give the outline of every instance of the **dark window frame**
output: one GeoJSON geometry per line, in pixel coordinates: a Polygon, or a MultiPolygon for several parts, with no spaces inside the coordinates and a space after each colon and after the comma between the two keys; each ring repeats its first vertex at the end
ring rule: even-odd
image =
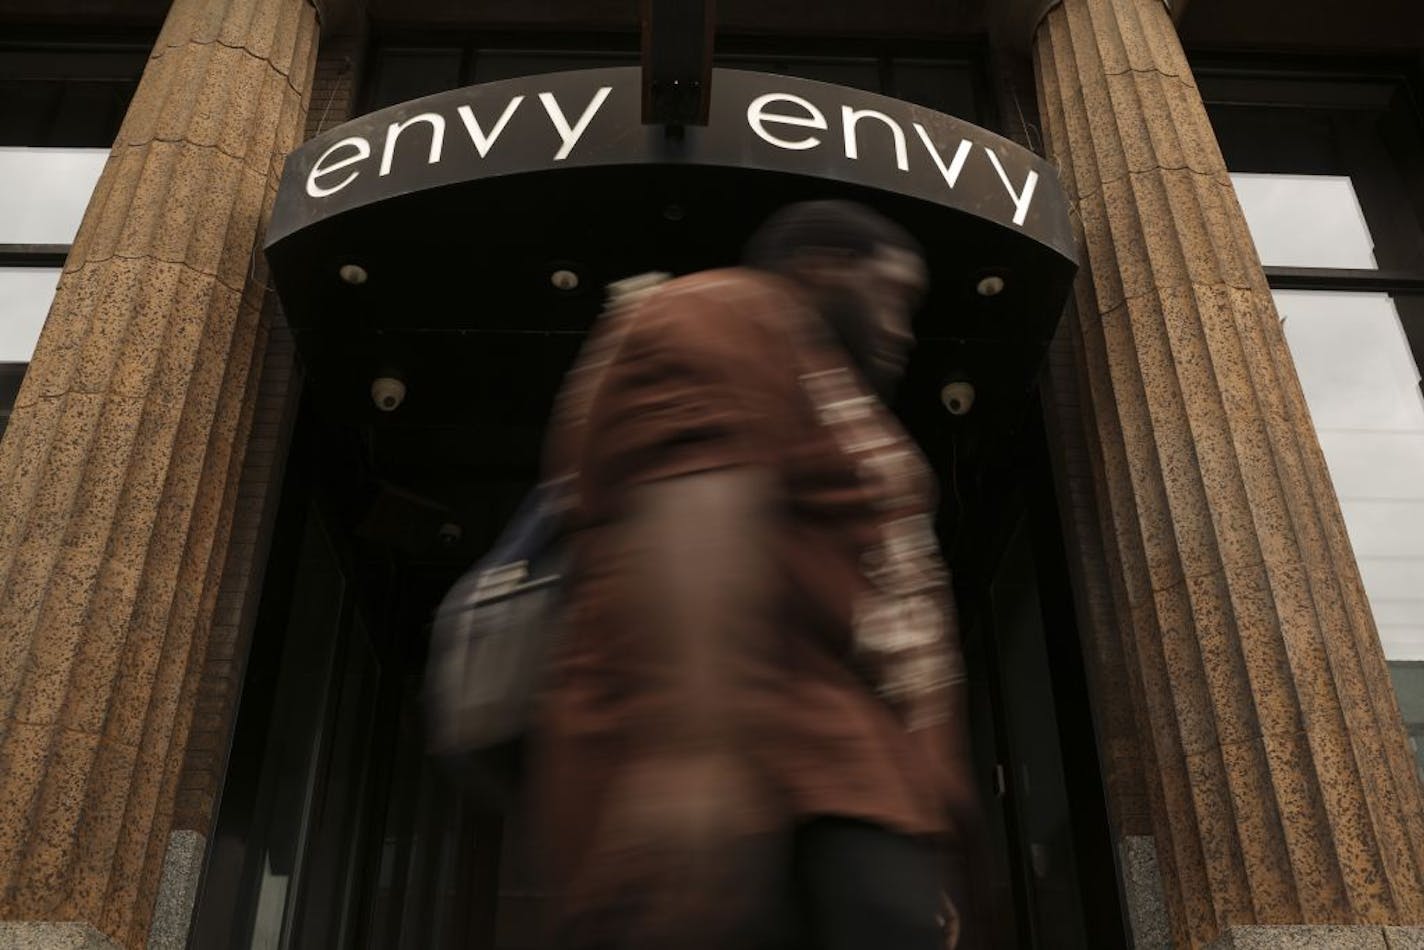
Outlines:
{"type": "MultiPolygon", "coordinates": [[[[1333,120],[1354,113],[1390,114],[1392,119],[1410,124],[1415,135],[1424,141],[1424,67],[1408,60],[1310,57],[1206,53],[1191,56],[1195,76],[1208,109],[1305,110],[1333,120]]],[[[1372,154],[1363,148],[1350,157],[1349,167],[1336,171],[1368,186],[1357,191],[1377,249],[1384,248],[1384,259],[1377,269],[1361,269],[1265,266],[1264,270],[1273,289],[1406,293],[1424,292],[1424,174],[1402,182],[1404,190],[1384,199],[1369,193],[1372,172],[1380,171],[1375,160],[1386,154],[1383,146],[1372,154]],[[1380,204],[1405,199],[1417,208],[1412,235],[1402,237],[1395,223],[1381,224],[1380,204]],[[1412,242],[1416,249],[1412,254],[1406,245],[1412,242]]],[[[1237,171],[1251,171],[1270,161],[1258,155],[1237,171]]],[[[1261,170],[1310,174],[1308,169],[1269,168],[1261,170]]]]}
{"type": "Polygon", "coordinates": [[[145,31],[128,31],[97,34],[67,35],[49,31],[8,30],[0,43],[0,83],[37,84],[59,84],[74,88],[108,86],[122,100],[107,122],[96,122],[93,129],[79,136],[56,127],[59,117],[52,115],[38,135],[21,136],[14,128],[6,125],[6,111],[0,108],[0,144],[36,146],[107,147],[111,144],[153,51],[155,33],[145,31]]]}
{"type": "Polygon", "coordinates": [[[1409,59],[1307,56],[1211,52],[1191,55],[1194,74],[1208,110],[1254,110],[1265,116],[1311,113],[1330,125],[1332,135],[1348,146],[1338,157],[1341,166],[1322,170],[1303,159],[1299,165],[1287,168],[1263,140],[1230,170],[1309,174],[1322,171],[1351,177],[1374,243],[1379,266],[1375,269],[1263,266],[1268,283],[1273,290],[1388,294],[1395,300],[1415,363],[1424,368],[1424,176],[1417,169],[1424,166],[1424,65],[1409,59]],[[1418,167],[1390,154],[1390,144],[1381,135],[1373,142],[1353,142],[1350,135],[1368,116],[1393,125],[1422,160],[1418,167]]]}

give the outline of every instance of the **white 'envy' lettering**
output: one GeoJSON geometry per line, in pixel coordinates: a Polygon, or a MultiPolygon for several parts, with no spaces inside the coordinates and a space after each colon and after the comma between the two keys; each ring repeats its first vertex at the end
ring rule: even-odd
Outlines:
{"type": "Polygon", "coordinates": [[[561,139],[562,145],[554,157],[554,161],[561,161],[568,156],[611,91],[612,86],[603,86],[595,94],[575,126],[571,128],[553,94],[546,92],[538,95],[561,139]]]}
{"type": "Polygon", "coordinates": [[[323,198],[339,192],[357,178],[360,173],[353,170],[339,182],[330,186],[318,185],[318,178],[362,161],[371,156],[370,143],[363,137],[348,137],[339,141],[323,152],[314,164],[306,182],[307,193],[314,198],[323,198]],[[348,147],[354,148],[356,152],[327,165],[323,165],[336,151],[348,147]]]}
{"type": "Polygon", "coordinates": [[[459,106],[457,110],[480,157],[484,158],[504,129],[509,120],[525,98],[522,94],[513,97],[487,136],[483,131],[470,106],[466,105],[459,106]]]}
{"type": "Polygon", "coordinates": [[[787,125],[824,130],[828,129],[826,118],[820,110],[804,98],[787,93],[769,93],[756,97],[747,108],[747,122],[754,132],[765,141],[780,148],[791,150],[802,150],[817,147],[821,140],[813,135],[794,141],[775,136],[766,130],[765,122],[777,122],[787,125]],[[769,103],[778,101],[792,103],[807,111],[807,116],[766,113],[765,108],[769,103]]]}
{"type": "Polygon", "coordinates": [[[1019,226],[1023,224],[1039,177],[1037,171],[1029,170],[1021,193],[1016,192],[995,152],[985,145],[985,150],[1015,206],[1014,224],[1019,226]]]}
{"type": "Polygon", "coordinates": [[[432,127],[428,164],[436,164],[441,160],[445,123],[444,118],[437,113],[421,113],[401,122],[390,124],[388,130],[378,176],[388,176],[392,166],[395,148],[400,134],[408,127],[418,122],[426,122],[432,127]]]}
{"type": "Polygon", "coordinates": [[[972,142],[967,139],[962,139],[950,164],[946,166],[941,155],[935,146],[926,128],[922,124],[915,122],[914,127],[928,152],[944,178],[949,188],[953,189],[968,157],[972,149],[972,142]]]}
{"type": "Polygon", "coordinates": [[[908,172],[908,156],[905,136],[902,127],[887,115],[879,111],[867,109],[854,109],[847,105],[842,105],[842,112],[845,156],[849,159],[858,159],[858,143],[856,137],[856,126],[862,118],[875,118],[884,123],[892,132],[895,144],[897,169],[908,172]]]}

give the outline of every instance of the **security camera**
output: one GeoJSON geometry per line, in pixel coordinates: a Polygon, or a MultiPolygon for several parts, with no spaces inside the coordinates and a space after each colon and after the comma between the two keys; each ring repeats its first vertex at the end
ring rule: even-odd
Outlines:
{"type": "Polygon", "coordinates": [[[947,382],[941,389],[941,401],[947,411],[954,416],[964,416],[970,412],[974,404],[976,394],[974,386],[967,380],[960,379],[947,382]]]}
{"type": "Polygon", "coordinates": [[[463,532],[460,525],[452,522],[447,522],[440,525],[437,532],[437,537],[440,543],[446,547],[453,547],[461,541],[463,536],[463,532]]]}
{"type": "Polygon", "coordinates": [[[371,397],[376,407],[383,412],[391,412],[395,410],[403,403],[406,393],[406,385],[400,378],[384,376],[374,379],[371,386],[371,397]]]}

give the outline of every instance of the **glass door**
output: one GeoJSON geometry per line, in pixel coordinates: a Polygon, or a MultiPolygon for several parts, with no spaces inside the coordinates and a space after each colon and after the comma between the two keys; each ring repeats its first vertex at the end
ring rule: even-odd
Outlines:
{"type": "Polygon", "coordinates": [[[1009,455],[961,464],[946,496],[957,512],[944,540],[953,557],[971,691],[971,719],[977,775],[994,856],[990,868],[972,869],[992,918],[982,950],[1126,950],[1127,942],[1086,679],[1045,434],[1035,405],[1009,455]]]}

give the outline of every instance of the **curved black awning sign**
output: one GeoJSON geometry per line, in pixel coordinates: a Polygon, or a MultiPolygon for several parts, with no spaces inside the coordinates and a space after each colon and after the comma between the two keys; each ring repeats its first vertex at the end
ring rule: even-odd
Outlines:
{"type": "MultiPolygon", "coordinates": [[[[1071,288],[1077,255],[1067,204],[1055,169],[1036,154],[970,123],[902,101],[810,80],[732,70],[714,70],[709,125],[675,130],[642,124],[640,70],[611,68],[533,76],[443,92],[364,115],[316,137],[289,155],[265,239],[270,271],[316,398],[328,413],[369,422],[371,379],[394,372],[410,384],[410,397],[386,425],[432,426],[454,441],[468,438],[472,418],[544,420],[557,381],[602,307],[602,289],[609,281],[650,270],[684,273],[735,263],[745,239],[779,206],[809,198],[841,197],[869,203],[907,228],[923,246],[931,282],[913,320],[918,344],[900,397],[917,438],[941,439],[940,387],[949,370],[972,377],[977,393],[972,419],[955,421],[965,446],[981,445],[969,432],[1010,433],[1021,417],[1071,288]]],[[[953,447],[930,457],[959,457],[953,447]]]]}
{"type": "Polygon", "coordinates": [[[882,190],[946,207],[996,225],[1045,247],[1067,262],[1077,262],[1065,197],[1054,168],[1038,155],[980,127],[910,103],[849,88],[789,77],[734,70],[714,70],[709,125],[686,128],[679,138],[662,127],[641,125],[639,69],[628,67],[556,73],[462,88],[407,102],[366,115],[312,139],[289,156],[266,237],[269,249],[307,227],[342,214],[419,191],[504,176],[578,168],[651,165],[683,165],[755,170],[812,177],[882,190]]]}

